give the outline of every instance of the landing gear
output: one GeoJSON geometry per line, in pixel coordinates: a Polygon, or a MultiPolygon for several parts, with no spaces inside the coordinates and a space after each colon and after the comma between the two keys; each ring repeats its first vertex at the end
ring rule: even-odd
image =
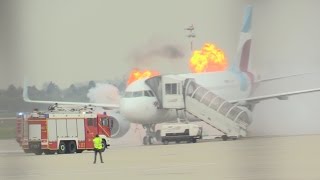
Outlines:
{"type": "Polygon", "coordinates": [[[152,142],[152,137],[150,136],[145,136],[143,139],[143,144],[145,145],[149,145],[150,144],[151,146],[152,142]]]}
{"type": "Polygon", "coordinates": [[[224,141],[228,140],[228,136],[227,135],[223,135],[222,137],[221,135],[222,140],[224,141]]]}
{"type": "Polygon", "coordinates": [[[146,145],[150,145],[157,141],[161,140],[160,131],[155,131],[155,124],[150,124],[152,125],[143,125],[143,128],[146,129],[146,136],[144,136],[143,140],[143,144],[146,145]]]}
{"type": "Polygon", "coordinates": [[[221,137],[223,141],[227,141],[229,139],[236,140],[239,138],[236,136],[230,136],[225,135],[221,136],[221,137]]]}

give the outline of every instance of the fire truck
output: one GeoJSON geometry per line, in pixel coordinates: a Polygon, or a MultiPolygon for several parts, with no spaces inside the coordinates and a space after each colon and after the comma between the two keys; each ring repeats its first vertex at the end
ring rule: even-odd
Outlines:
{"type": "MultiPolygon", "coordinates": [[[[97,134],[103,139],[103,151],[110,145],[111,131],[111,124],[107,114],[105,113],[100,114],[94,112],[92,108],[82,107],[83,108],[67,107],[60,107],[56,105],[50,107],[48,112],[43,112],[35,111],[27,116],[27,120],[23,124],[24,134],[22,138],[17,137],[17,140],[21,145],[25,152],[32,152],[37,155],[46,154],[54,154],[57,152],[58,154],[75,153],[80,153],[86,150],[94,150],[93,139],[97,134]]],[[[18,131],[18,120],[17,123],[17,135],[18,131]]]]}

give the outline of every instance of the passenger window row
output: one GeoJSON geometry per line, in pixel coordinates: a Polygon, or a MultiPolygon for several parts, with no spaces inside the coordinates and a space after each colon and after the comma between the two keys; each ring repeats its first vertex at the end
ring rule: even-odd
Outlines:
{"type": "Polygon", "coordinates": [[[144,96],[149,97],[154,97],[154,95],[152,91],[151,90],[147,90],[145,91],[136,91],[132,92],[128,91],[130,92],[125,92],[125,93],[124,97],[128,98],[135,97],[140,97],[144,96]]]}

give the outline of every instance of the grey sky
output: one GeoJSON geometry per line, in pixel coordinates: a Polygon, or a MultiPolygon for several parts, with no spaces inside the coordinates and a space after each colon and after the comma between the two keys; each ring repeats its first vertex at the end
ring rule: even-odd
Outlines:
{"type": "MultiPolygon", "coordinates": [[[[22,74],[27,76],[31,83],[40,85],[45,81],[55,81],[61,86],[67,86],[76,81],[99,80],[111,79],[116,76],[121,76],[128,73],[131,68],[142,64],[134,64],[133,55],[151,46],[170,44],[176,45],[186,53],[190,53],[188,40],[184,28],[192,23],[196,26],[197,39],[194,44],[199,48],[206,42],[214,42],[228,54],[231,58],[236,48],[243,10],[247,1],[214,1],[210,0],[190,1],[158,1],[142,0],[134,1],[70,0],[59,0],[55,1],[47,0],[32,0],[28,1],[18,1],[18,3],[5,3],[15,7],[16,21],[11,30],[15,29],[15,46],[12,53],[16,55],[14,59],[21,68],[22,74]]],[[[187,62],[189,54],[183,58],[172,61],[173,60],[155,58],[154,63],[146,65],[163,73],[188,72],[187,62]]],[[[1,87],[5,87],[12,82],[21,84],[22,79],[20,75],[11,80],[1,79],[1,87]]]]}
{"type": "MultiPolygon", "coordinates": [[[[132,2],[123,1],[81,0],[35,0],[21,1],[1,1],[1,38],[1,70],[0,88],[6,87],[12,83],[21,85],[23,76],[27,76],[30,82],[39,85],[46,81],[52,80],[62,86],[67,86],[74,82],[112,79],[128,73],[133,67],[152,68],[163,73],[176,73],[188,71],[187,63],[190,57],[189,43],[183,28],[192,23],[196,26],[197,38],[194,43],[195,48],[199,48],[206,42],[213,42],[225,51],[229,60],[232,61],[238,41],[239,30],[241,25],[243,9],[247,3],[252,1],[215,0],[186,1],[160,1],[140,0],[132,2]],[[167,44],[179,47],[186,55],[179,59],[153,58],[145,64],[134,62],[135,55],[150,49],[167,44]],[[8,73],[12,74],[10,76],[4,75],[8,73]]],[[[320,36],[320,22],[317,20],[320,14],[317,8],[320,4],[317,0],[298,1],[282,0],[272,0],[266,1],[258,0],[253,2],[254,8],[253,27],[253,42],[251,64],[254,70],[263,77],[310,71],[316,71],[320,63],[320,55],[318,51],[320,36]]]]}

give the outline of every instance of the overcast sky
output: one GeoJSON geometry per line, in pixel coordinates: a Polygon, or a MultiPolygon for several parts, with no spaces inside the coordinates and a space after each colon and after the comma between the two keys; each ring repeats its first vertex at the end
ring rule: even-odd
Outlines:
{"type": "Polygon", "coordinates": [[[206,42],[214,43],[225,52],[230,63],[233,59],[238,40],[242,19],[243,9],[248,2],[253,2],[254,7],[253,16],[253,44],[251,56],[251,64],[254,70],[263,77],[270,77],[302,72],[317,71],[320,64],[320,53],[318,53],[320,37],[320,23],[319,19],[320,13],[317,8],[320,4],[318,0],[300,0],[292,1],[288,0],[248,1],[220,0],[210,0],[190,1],[182,3],[177,0],[171,1],[167,0],[163,1],[138,0],[133,2],[122,1],[80,0],[53,0],[2,1],[0,7],[0,41],[0,76],[0,88],[6,87],[12,83],[20,85],[25,75],[31,83],[39,85],[46,81],[55,81],[61,86],[67,86],[74,82],[111,79],[125,75],[134,67],[155,69],[163,73],[177,73],[189,71],[187,64],[190,56],[190,45],[184,28],[193,23],[196,28],[197,37],[194,41],[194,46],[197,50],[206,42]],[[183,55],[173,58],[152,56],[142,60],[138,59],[149,52],[164,46],[169,46],[178,49],[183,55]]]}
{"type": "MultiPolygon", "coordinates": [[[[30,82],[40,85],[45,81],[55,81],[61,86],[68,86],[72,83],[81,81],[113,79],[115,77],[121,77],[129,72],[133,67],[144,68],[152,68],[163,73],[175,73],[189,71],[187,64],[190,56],[190,45],[184,28],[193,23],[196,28],[197,38],[194,43],[194,48],[199,48],[206,42],[211,42],[216,44],[226,52],[230,57],[234,54],[238,39],[238,34],[241,24],[243,10],[248,1],[234,1],[230,0],[216,1],[211,0],[189,1],[167,0],[161,1],[139,0],[135,1],[69,0],[36,0],[2,3],[12,9],[1,7],[8,10],[2,20],[11,26],[3,27],[7,32],[4,37],[9,36],[11,47],[10,52],[6,52],[8,57],[1,55],[1,70],[20,71],[18,76],[1,78],[0,87],[6,87],[9,83],[21,84],[22,76],[27,76],[30,82]],[[155,49],[167,45],[175,47],[184,55],[176,58],[156,57],[150,57],[145,61],[135,60],[151,49],[155,49]],[[9,63],[9,58],[16,63],[9,63]]],[[[1,43],[6,46],[6,42],[1,43]]]]}
{"type": "MultiPolygon", "coordinates": [[[[5,88],[11,83],[22,85],[24,75],[30,82],[39,86],[46,81],[54,81],[61,87],[67,87],[72,83],[93,80],[101,81],[126,75],[133,67],[144,68],[151,68],[162,73],[177,73],[189,71],[187,65],[190,55],[190,45],[184,28],[193,23],[196,28],[197,37],[194,41],[194,47],[198,49],[206,42],[212,42],[225,51],[227,57],[230,63],[234,56],[238,41],[244,7],[250,2],[253,4],[253,44],[250,61],[252,70],[263,78],[273,77],[306,72],[320,72],[320,20],[320,1],[316,0],[203,0],[191,1],[169,0],[158,1],[154,0],[119,1],[87,0],[21,0],[11,1],[0,0],[0,88],[5,88]],[[154,52],[163,46],[178,50],[180,54],[176,57],[156,56],[150,55],[150,51],[154,52]]],[[[282,122],[283,126],[292,124],[288,134],[303,129],[307,129],[311,132],[320,132],[319,116],[317,103],[320,98],[320,94],[309,94],[293,98],[288,101],[267,101],[257,105],[254,115],[253,131],[264,133],[269,130],[281,131],[275,128],[274,122],[282,122]]],[[[313,86],[319,87],[320,79],[314,78],[313,82],[304,80],[271,85],[271,89],[260,88],[260,94],[265,94],[293,89],[302,89],[313,86]]]]}

